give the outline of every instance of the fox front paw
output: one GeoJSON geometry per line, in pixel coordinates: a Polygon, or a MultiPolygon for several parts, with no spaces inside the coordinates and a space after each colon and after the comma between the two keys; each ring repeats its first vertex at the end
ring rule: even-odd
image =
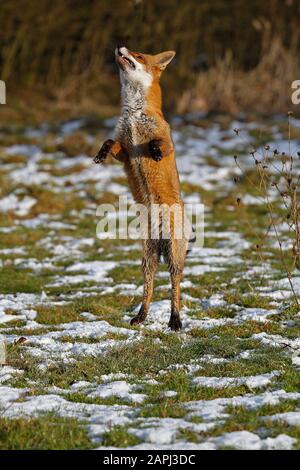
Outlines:
{"type": "Polygon", "coordinates": [[[111,139],[109,139],[105,141],[98,153],[94,159],[94,162],[97,164],[103,163],[107,157],[111,150],[114,144],[114,141],[111,139]]]}
{"type": "Polygon", "coordinates": [[[159,161],[162,159],[163,155],[159,145],[159,141],[157,140],[153,140],[149,142],[149,152],[152,159],[158,162],[159,161]]]}

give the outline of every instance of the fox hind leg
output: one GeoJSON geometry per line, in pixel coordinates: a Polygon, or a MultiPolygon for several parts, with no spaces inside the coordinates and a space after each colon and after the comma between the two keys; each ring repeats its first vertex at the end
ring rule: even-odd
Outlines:
{"type": "Polygon", "coordinates": [[[179,331],[182,327],[182,323],[180,317],[180,282],[182,277],[182,273],[171,273],[171,284],[172,288],[171,305],[171,314],[168,326],[174,331],[179,331]]]}
{"type": "Polygon", "coordinates": [[[157,244],[152,240],[146,240],[144,243],[144,253],[143,257],[142,266],[144,277],[144,287],[142,303],[139,313],[131,320],[130,324],[133,325],[141,323],[146,319],[149,309],[150,303],[152,299],[153,291],[154,277],[158,266],[159,260],[159,252],[157,244]]]}
{"type": "Polygon", "coordinates": [[[174,331],[179,331],[182,327],[182,323],[180,317],[180,283],[182,278],[185,260],[187,243],[185,239],[179,240],[175,239],[171,239],[168,244],[165,254],[166,261],[167,261],[171,279],[171,314],[168,326],[174,331]]]}

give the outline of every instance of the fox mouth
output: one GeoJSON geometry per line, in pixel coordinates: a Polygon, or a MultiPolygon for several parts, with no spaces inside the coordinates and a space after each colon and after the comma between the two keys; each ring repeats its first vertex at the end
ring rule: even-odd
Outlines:
{"type": "Polygon", "coordinates": [[[122,66],[122,65],[127,64],[133,69],[135,69],[136,68],[134,63],[131,59],[120,52],[120,49],[117,49],[117,54],[116,58],[118,63],[122,66]]]}

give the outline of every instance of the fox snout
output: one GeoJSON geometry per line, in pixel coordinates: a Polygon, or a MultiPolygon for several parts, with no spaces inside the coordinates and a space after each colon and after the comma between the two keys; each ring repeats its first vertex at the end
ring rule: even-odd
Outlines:
{"type": "Polygon", "coordinates": [[[132,70],[136,69],[136,65],[132,56],[128,50],[125,46],[118,46],[115,50],[115,55],[117,64],[119,65],[122,70],[126,69],[126,66],[129,66],[132,70]]]}
{"type": "Polygon", "coordinates": [[[115,50],[115,58],[120,70],[121,82],[133,83],[135,87],[137,84],[146,90],[150,87],[155,79],[158,80],[162,72],[173,58],[175,55],[175,51],[167,51],[154,55],[146,54],[139,52],[134,52],[128,49],[123,45],[118,45],[115,50]]]}

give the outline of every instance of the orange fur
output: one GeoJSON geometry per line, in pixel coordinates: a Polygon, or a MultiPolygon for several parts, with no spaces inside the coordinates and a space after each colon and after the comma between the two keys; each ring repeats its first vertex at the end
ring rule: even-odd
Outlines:
{"type": "MultiPolygon", "coordinates": [[[[106,148],[117,159],[124,163],[124,167],[132,193],[136,202],[145,205],[149,208],[154,204],[172,206],[176,204],[183,208],[183,203],[181,198],[179,178],[175,158],[174,147],[171,136],[170,128],[164,117],[162,110],[162,96],[159,81],[162,72],[175,55],[173,51],[165,52],[155,55],[144,54],[130,51],[123,47],[116,49],[116,60],[120,68],[122,88],[123,111],[118,124],[116,139],[113,143],[107,141],[103,145],[104,153],[100,149],[101,161],[106,148]]],[[[170,327],[174,330],[181,328],[180,313],[180,282],[184,265],[188,242],[186,238],[177,239],[174,235],[174,218],[171,212],[170,217],[170,239],[152,239],[149,231],[149,238],[144,243],[143,271],[145,279],[143,300],[140,313],[130,321],[133,324],[142,322],[146,317],[152,296],[154,277],[161,255],[166,259],[171,276],[172,293],[170,327]]]]}

